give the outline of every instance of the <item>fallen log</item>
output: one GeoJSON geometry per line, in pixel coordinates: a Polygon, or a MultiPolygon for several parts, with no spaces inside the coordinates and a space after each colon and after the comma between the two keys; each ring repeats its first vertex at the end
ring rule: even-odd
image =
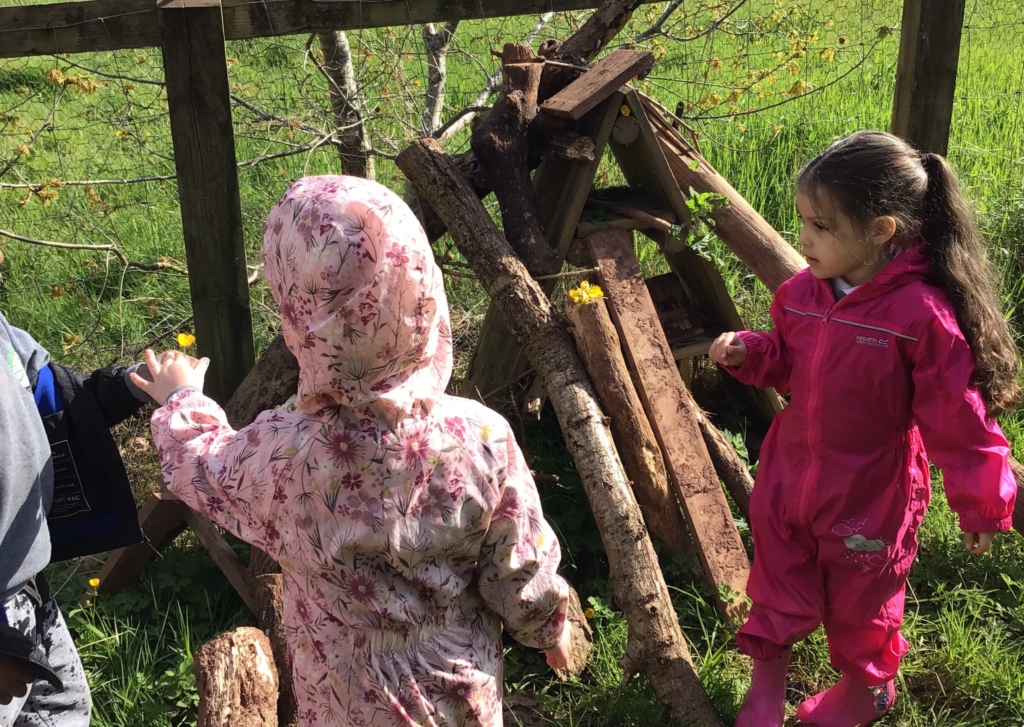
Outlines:
{"type": "Polygon", "coordinates": [[[644,673],[658,697],[678,722],[713,727],[722,725],[697,676],[654,551],[632,491],[615,454],[613,441],[591,384],[563,321],[558,318],[547,297],[499,232],[481,202],[437,141],[423,138],[398,154],[397,165],[444,220],[457,246],[476,273],[488,294],[502,312],[504,321],[545,384],[593,510],[609,560],[616,600],[629,624],[629,642],[621,663],[627,678],[639,671],[644,673]]]}
{"type": "Polygon", "coordinates": [[[646,524],[651,534],[673,549],[686,550],[689,538],[676,497],[669,485],[662,453],[634,385],[622,354],[620,340],[603,299],[577,305],[567,295],[566,312],[572,326],[573,338],[605,412],[609,412],[614,439],[625,471],[630,480],[646,524]]]}
{"type": "Polygon", "coordinates": [[[598,267],[602,288],[608,296],[610,310],[632,371],[636,373],[637,389],[661,450],[707,578],[714,589],[719,610],[729,620],[741,622],[746,612],[745,591],[750,565],[731,512],[698,427],[699,409],[688,390],[683,385],[633,249],[632,234],[616,230],[608,230],[589,237],[587,243],[593,260],[598,267]]]}
{"type": "Polygon", "coordinates": [[[199,697],[197,727],[263,727],[277,724],[278,675],[271,653],[270,643],[263,631],[250,627],[242,627],[221,635],[207,643],[195,653],[194,668],[199,697]]]}

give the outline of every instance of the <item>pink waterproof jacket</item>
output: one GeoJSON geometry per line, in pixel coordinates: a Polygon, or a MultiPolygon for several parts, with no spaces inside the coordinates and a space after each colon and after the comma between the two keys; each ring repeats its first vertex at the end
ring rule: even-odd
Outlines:
{"type": "Polygon", "coordinates": [[[283,572],[286,629],[301,725],[434,725],[493,726],[502,724],[502,628],[528,647],[548,648],[559,642],[569,586],[557,575],[559,543],[543,516],[533,479],[506,420],[477,402],[444,394],[452,368],[452,349],[443,279],[420,223],[401,199],[381,185],[354,177],[309,177],[294,184],[268,217],[263,244],[267,280],[281,309],[284,340],[300,364],[297,412],[266,411],[242,431],[232,431],[219,405],[192,389],[179,390],[153,415],[152,428],[168,487],[191,506],[280,561],[283,572]]]}
{"type": "MultiPolygon", "coordinates": [[[[874,523],[883,532],[896,533],[909,510],[923,511],[928,495],[927,457],[943,471],[945,493],[965,532],[991,532],[1008,530],[1017,487],[1008,464],[1009,446],[999,427],[988,414],[979,392],[969,383],[974,369],[973,355],[958,326],[953,307],[944,293],[929,283],[930,265],[922,246],[904,251],[875,277],[836,302],[829,281],[815,279],[807,269],[779,287],[770,312],[776,325],[771,333],[741,332],[749,353],[743,364],[730,372],[742,382],[793,394],[790,403],[775,421],[763,448],[756,488],[769,488],[760,497],[789,524],[821,537],[831,533],[856,538],[861,525],[874,523]]],[[[866,540],[859,556],[869,561],[882,555],[866,540]]]]}

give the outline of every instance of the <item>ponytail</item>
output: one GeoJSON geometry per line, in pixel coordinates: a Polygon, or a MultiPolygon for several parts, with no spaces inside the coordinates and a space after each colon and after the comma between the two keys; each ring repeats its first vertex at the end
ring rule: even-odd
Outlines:
{"type": "Polygon", "coordinates": [[[921,231],[940,286],[952,301],[959,326],[973,353],[976,365],[973,383],[979,390],[991,415],[996,416],[1014,408],[1021,402],[1022,391],[1018,381],[1018,355],[1008,324],[1001,311],[992,265],[987,258],[984,242],[975,222],[973,211],[964,196],[954,172],[944,157],[931,153],[921,153],[921,161],[928,178],[921,211],[921,231]]]}

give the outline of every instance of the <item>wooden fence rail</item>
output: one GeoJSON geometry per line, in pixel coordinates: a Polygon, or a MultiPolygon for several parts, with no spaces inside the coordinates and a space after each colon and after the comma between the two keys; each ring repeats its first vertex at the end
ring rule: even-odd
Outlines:
{"type": "MultiPolygon", "coordinates": [[[[204,5],[222,5],[225,40],[235,40],[336,30],[347,30],[566,11],[595,8],[601,0],[366,0],[207,0],[204,5]]],[[[98,51],[159,46],[162,40],[157,14],[162,7],[182,7],[182,0],[91,0],[43,5],[0,8],[0,58],[98,51]]]]}

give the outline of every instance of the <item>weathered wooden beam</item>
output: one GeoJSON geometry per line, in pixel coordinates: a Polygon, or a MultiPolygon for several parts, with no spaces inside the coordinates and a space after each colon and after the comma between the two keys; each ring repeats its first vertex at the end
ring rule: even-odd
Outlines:
{"type": "Polygon", "coordinates": [[[607,295],[614,320],[649,420],[658,440],[706,575],[715,591],[718,608],[727,618],[738,621],[745,615],[746,605],[742,598],[731,598],[723,594],[723,587],[732,594],[744,595],[749,571],[749,562],[726,499],[698,426],[699,408],[683,385],[635,256],[631,233],[610,230],[591,236],[587,241],[593,259],[600,269],[601,286],[607,295]]]}
{"type": "Polygon", "coordinates": [[[965,5],[965,0],[904,0],[901,35],[891,126],[891,131],[923,151],[946,155],[951,124],[965,5]]]}
{"type": "Polygon", "coordinates": [[[664,544],[677,550],[689,550],[689,538],[676,497],[669,484],[662,453],[634,385],[623,355],[620,340],[603,298],[578,305],[566,296],[566,314],[572,324],[573,338],[606,413],[610,415],[611,425],[621,461],[629,478],[649,531],[664,544]]]}
{"type": "Polygon", "coordinates": [[[715,233],[760,280],[772,291],[793,275],[806,267],[806,263],[800,255],[702,156],[674,130],[651,99],[641,96],[643,106],[679,189],[714,193],[724,196],[729,202],[728,206],[716,211],[713,216],[716,223],[715,233]]]}
{"type": "Polygon", "coordinates": [[[631,489],[614,452],[614,445],[591,384],[566,328],[537,282],[533,280],[500,233],[477,196],[436,140],[422,139],[398,154],[397,165],[444,221],[460,251],[464,255],[547,388],[566,441],[589,500],[608,556],[617,605],[623,610],[629,626],[629,637],[622,665],[626,679],[641,670],[658,697],[678,723],[720,727],[722,723],[698,679],[653,548],[631,489]]]}
{"type": "MultiPolygon", "coordinates": [[[[373,2],[319,2],[315,0],[223,0],[225,38],[231,40],[402,25],[409,25],[594,8],[601,4],[598,0],[440,0],[436,2],[410,2],[406,0],[377,0],[373,2]]],[[[158,8],[169,0],[91,0],[40,5],[0,7],[0,58],[98,51],[159,46],[162,40],[157,19],[158,8]]],[[[655,0],[641,0],[641,4],[655,0]]]]}
{"type": "Polygon", "coordinates": [[[622,49],[618,49],[601,59],[596,65],[542,104],[541,110],[556,117],[577,120],[611,95],[623,84],[634,78],[645,75],[653,68],[654,58],[652,53],[622,49]]]}
{"type": "Polygon", "coordinates": [[[170,120],[191,295],[199,355],[210,357],[212,363],[206,377],[205,392],[223,405],[253,365],[255,360],[234,141],[221,9],[217,0],[172,0],[165,0],[157,18],[161,34],[170,120]]]}

